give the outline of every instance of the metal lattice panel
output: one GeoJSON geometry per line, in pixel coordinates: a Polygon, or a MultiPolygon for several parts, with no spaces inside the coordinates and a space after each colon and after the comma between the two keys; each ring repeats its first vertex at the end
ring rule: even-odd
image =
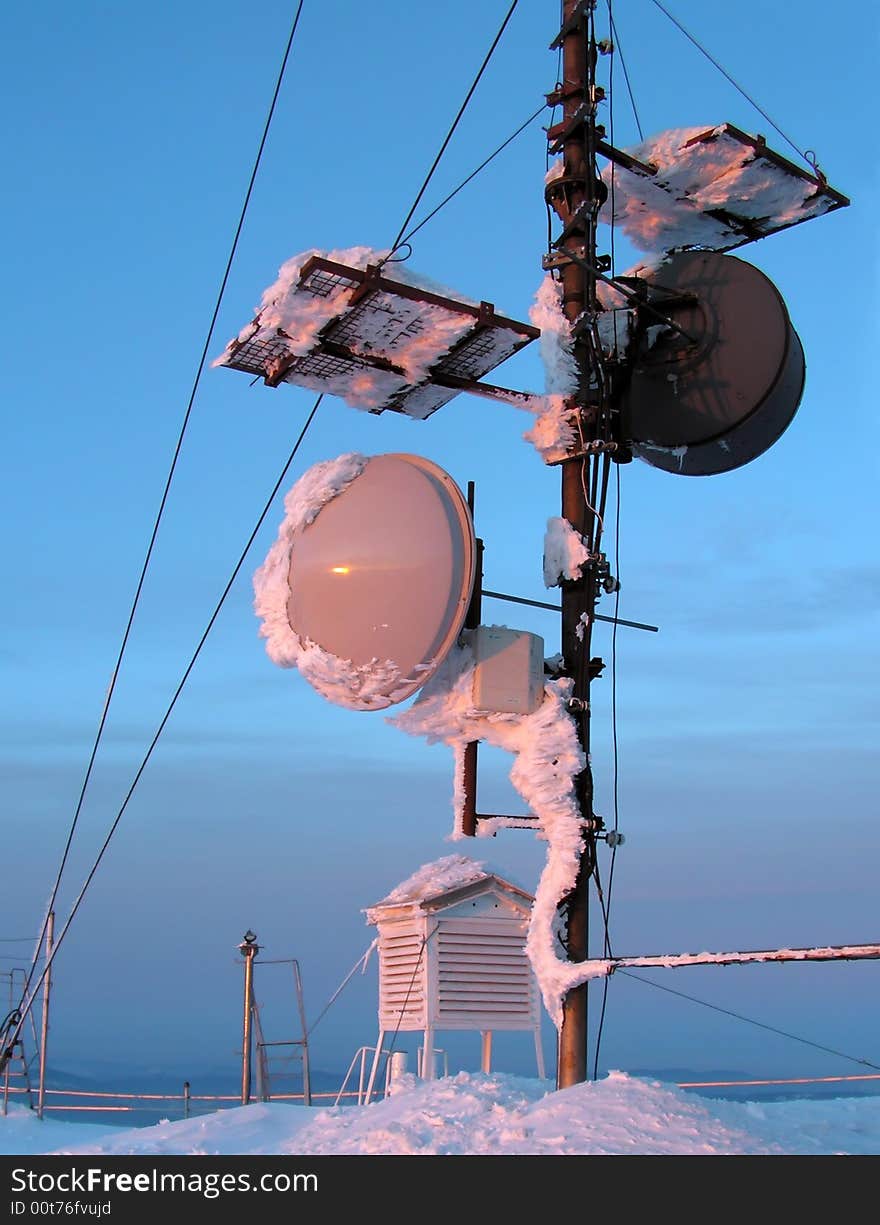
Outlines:
{"type": "Polygon", "coordinates": [[[428,383],[396,397],[388,404],[389,408],[418,420],[425,419],[459,394],[457,389],[444,387],[437,384],[428,383]]]}
{"type": "Polygon", "coordinates": [[[338,288],[345,287],[354,288],[358,282],[336,271],[330,271],[318,268],[300,280],[300,288],[306,292],[310,293],[317,297],[327,297],[338,288]]]}
{"type": "Polygon", "coordinates": [[[439,362],[436,368],[437,372],[461,378],[476,379],[483,377],[486,373],[515,352],[518,346],[510,334],[496,328],[488,328],[479,331],[461,342],[450,353],[439,362]]]}
{"type": "Polygon", "coordinates": [[[428,416],[540,334],[537,328],[496,315],[490,303],[475,304],[439,294],[410,283],[386,280],[378,267],[359,269],[318,256],[310,256],[291,282],[281,280],[267,295],[247,338],[233,340],[217,363],[262,377],[270,387],[286,382],[341,396],[351,405],[376,413],[389,409],[420,419],[428,416]]]}
{"type": "Polygon", "coordinates": [[[290,343],[287,337],[280,335],[275,338],[266,338],[258,333],[250,339],[241,343],[237,349],[234,368],[253,375],[263,375],[280,360],[286,359],[290,353],[290,343]]]}
{"type": "Polygon", "coordinates": [[[369,294],[346,312],[342,318],[328,327],[325,334],[328,340],[365,351],[376,349],[392,354],[399,344],[424,332],[425,324],[419,317],[417,305],[396,302],[389,294],[374,292],[369,294]]]}
{"type": "MultiPolygon", "coordinates": [[[[823,175],[810,173],[769,148],[762,137],[755,138],[729,123],[687,137],[687,131],[675,129],[660,135],[630,151],[603,150],[617,165],[614,181],[614,219],[638,248],[654,252],[698,248],[723,253],[850,204],[848,198],[829,186],[823,175]]],[[[610,197],[599,220],[611,221],[610,197]]],[[[610,189],[612,166],[603,169],[603,179],[610,189]]],[[[555,194],[552,180],[547,189],[549,199],[555,194]]]]}
{"type": "Polygon", "coordinates": [[[306,376],[312,379],[329,379],[348,374],[359,369],[368,369],[365,363],[360,363],[352,358],[318,352],[305,357],[297,358],[293,360],[285,376],[286,381],[295,383],[298,376],[306,376]]]}

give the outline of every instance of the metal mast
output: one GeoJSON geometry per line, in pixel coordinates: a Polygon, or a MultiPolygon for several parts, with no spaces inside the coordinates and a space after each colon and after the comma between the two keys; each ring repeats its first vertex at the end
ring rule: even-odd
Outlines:
{"type": "MultiPolygon", "coordinates": [[[[575,398],[579,443],[574,456],[562,463],[562,515],[585,540],[591,556],[577,581],[562,580],[562,650],[565,672],[574,682],[571,705],[588,765],[575,781],[586,841],[575,888],[563,904],[568,960],[581,961],[589,957],[589,882],[595,866],[595,834],[600,825],[593,812],[593,780],[590,764],[590,682],[601,669],[601,661],[591,661],[591,631],[605,561],[599,551],[602,524],[601,513],[613,446],[610,425],[610,398],[596,322],[599,311],[596,272],[600,266],[596,251],[597,215],[606,191],[596,168],[597,108],[603,94],[595,85],[596,44],[593,0],[562,0],[562,26],[551,48],[562,48],[562,78],[547,102],[562,106],[563,121],[548,130],[551,151],[563,153],[563,175],[554,181],[552,205],[565,226],[544,266],[560,270],[563,310],[571,325],[580,383],[575,398]]],[[[557,1083],[560,1089],[587,1080],[587,983],[566,995],[559,1041],[557,1083]]]]}

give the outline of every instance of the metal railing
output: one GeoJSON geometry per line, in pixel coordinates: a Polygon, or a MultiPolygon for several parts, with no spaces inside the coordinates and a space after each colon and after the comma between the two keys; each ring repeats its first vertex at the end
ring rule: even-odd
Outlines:
{"type": "Polygon", "coordinates": [[[378,1058],[386,1055],[385,1074],[385,1095],[387,1096],[390,1082],[391,1068],[391,1050],[383,1047],[377,1054],[377,1047],[364,1045],[358,1048],[350,1064],[338,1093],[334,1095],[334,1105],[338,1105],[343,1097],[355,1096],[358,1105],[364,1105],[367,1085],[366,1062],[368,1054],[378,1058]],[[347,1086],[356,1066],[359,1067],[358,1086],[357,1090],[348,1090],[347,1086]]]}
{"type": "MultiPolygon", "coordinates": [[[[55,1112],[90,1112],[115,1114],[153,1112],[160,1114],[168,1112],[168,1104],[179,1103],[182,1119],[220,1109],[241,1106],[240,1094],[192,1094],[187,1081],[180,1094],[136,1093],[72,1089],[45,1089],[46,1097],[83,1099],[74,1103],[46,1103],[43,1110],[55,1112]]],[[[880,1081],[880,1073],[814,1077],[778,1078],[676,1082],[678,1088],[689,1089],[787,1086],[880,1081]]],[[[362,1104],[365,1096],[366,1056],[374,1053],[375,1047],[361,1047],[356,1054],[339,1091],[311,1091],[311,1102],[323,1101],[336,1106],[344,1099],[354,1099],[355,1103],[362,1104]],[[360,1068],[358,1088],[348,1089],[347,1084],[358,1063],[360,1068]]],[[[289,1101],[305,1103],[305,1093],[274,1093],[270,1101],[289,1101]]],[[[10,1100],[15,1096],[28,1097],[28,1091],[24,1087],[10,1086],[8,1092],[10,1100]]],[[[386,1069],[386,1095],[388,1091],[391,1070],[389,1060],[386,1069]]]]}
{"type": "MultiPolygon", "coordinates": [[[[45,1097],[85,1099],[82,1103],[45,1103],[44,1111],[66,1112],[138,1113],[148,1111],[165,1114],[170,1103],[179,1103],[181,1117],[185,1119],[196,1113],[205,1113],[209,1110],[241,1106],[241,1094],[194,1094],[185,1086],[182,1093],[174,1094],[112,1092],[74,1089],[45,1089],[45,1097]],[[206,1104],[207,1109],[199,1111],[198,1104],[206,1104]]],[[[334,1091],[310,1092],[310,1102],[322,1100],[335,1104],[340,1097],[357,1098],[357,1090],[340,1094],[334,1091]]],[[[273,1093],[269,1101],[289,1101],[309,1104],[305,1093],[273,1093]]],[[[28,1096],[24,1088],[9,1086],[9,1099],[17,1095],[28,1096]]]]}

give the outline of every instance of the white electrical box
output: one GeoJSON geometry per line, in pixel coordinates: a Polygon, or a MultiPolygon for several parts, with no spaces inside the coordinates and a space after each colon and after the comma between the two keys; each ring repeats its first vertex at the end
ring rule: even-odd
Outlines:
{"type": "Polygon", "coordinates": [[[539,636],[505,627],[480,625],[473,632],[473,647],[475,659],[473,698],[474,708],[480,712],[526,714],[534,712],[542,704],[544,685],[544,640],[539,636]]]}

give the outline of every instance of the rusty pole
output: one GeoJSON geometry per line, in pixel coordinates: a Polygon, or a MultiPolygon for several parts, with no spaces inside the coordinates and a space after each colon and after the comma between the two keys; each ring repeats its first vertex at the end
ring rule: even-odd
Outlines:
{"type": "Polygon", "coordinates": [[[249,1104],[251,1095],[252,1029],[253,1007],[253,962],[260,948],[256,941],[256,935],[249,929],[238,948],[244,960],[243,1038],[242,1045],[242,1072],[241,1105],[249,1104]]]}
{"type": "MultiPolygon", "coordinates": [[[[562,29],[572,22],[562,41],[562,91],[563,123],[571,119],[585,102],[590,109],[588,122],[575,128],[563,141],[564,175],[568,182],[567,208],[570,215],[587,201],[583,224],[569,233],[566,246],[583,249],[585,258],[595,265],[596,243],[596,210],[588,206],[597,202],[595,151],[595,46],[591,25],[593,4],[575,0],[562,0],[562,29]]],[[[566,673],[574,679],[573,706],[587,766],[575,781],[579,805],[588,831],[593,818],[593,780],[590,765],[590,663],[592,618],[597,595],[597,567],[587,564],[580,579],[562,582],[562,650],[566,673]]],[[[557,1087],[565,1088],[588,1078],[587,1047],[588,1034],[587,983],[566,994],[558,1048],[557,1087]]],[[[589,882],[594,866],[595,842],[588,834],[574,890],[564,903],[567,954],[570,961],[587,960],[589,927],[589,882]]],[[[593,537],[585,489],[588,484],[588,465],[580,458],[562,464],[562,515],[580,534],[593,537]]],[[[581,265],[570,261],[562,266],[563,311],[571,323],[596,305],[596,277],[581,265]]],[[[584,340],[575,340],[575,355],[580,373],[580,386],[576,399],[580,407],[581,427],[587,440],[596,436],[596,412],[591,391],[591,353],[584,340]]]]}

